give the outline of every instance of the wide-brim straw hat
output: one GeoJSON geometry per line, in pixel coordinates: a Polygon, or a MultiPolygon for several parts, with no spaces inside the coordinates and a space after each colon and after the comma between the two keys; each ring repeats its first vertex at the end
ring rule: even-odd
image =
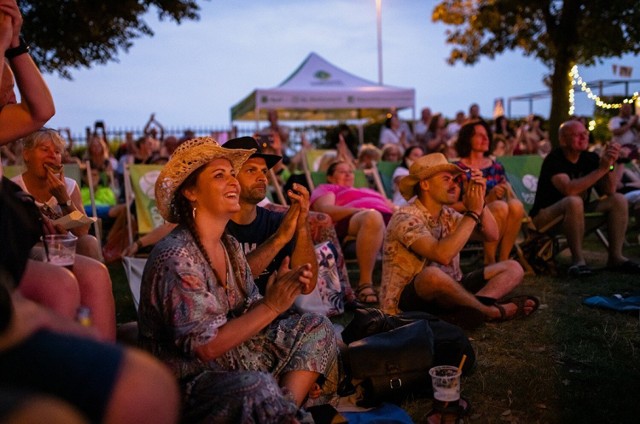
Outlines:
{"type": "Polygon", "coordinates": [[[254,153],[256,149],[227,149],[219,145],[216,140],[210,137],[198,137],[183,142],[173,153],[161,171],[155,185],[155,196],[158,209],[164,220],[174,223],[178,221],[175,204],[175,195],[177,190],[190,174],[199,168],[215,159],[228,159],[237,174],[244,162],[254,153]]]}
{"type": "Polygon", "coordinates": [[[407,200],[411,199],[415,194],[415,187],[421,180],[426,179],[440,172],[449,172],[455,176],[465,172],[465,171],[456,165],[449,162],[443,154],[439,153],[432,153],[419,158],[409,167],[409,174],[401,179],[398,184],[401,195],[407,200]]]}

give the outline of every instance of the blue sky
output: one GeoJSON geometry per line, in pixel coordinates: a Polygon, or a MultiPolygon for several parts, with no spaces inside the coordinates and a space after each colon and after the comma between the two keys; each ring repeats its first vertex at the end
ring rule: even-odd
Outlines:
{"type": "MultiPolygon", "coordinates": [[[[155,112],[158,120],[166,126],[221,127],[229,125],[231,107],[256,88],[274,87],[286,79],[311,52],[315,52],[342,69],[372,81],[378,81],[377,38],[375,0],[252,0],[234,1],[213,0],[201,3],[201,19],[180,24],[158,21],[152,12],[145,19],[155,31],[155,36],[135,40],[130,52],[119,54],[119,61],[87,69],[72,71],[73,81],[64,80],[54,75],[45,76],[54,96],[57,112],[48,125],[52,127],[70,127],[74,133],[80,134],[97,119],[104,120],[108,127],[138,127],[144,125],[151,112],[155,112]]],[[[459,110],[467,110],[472,101],[480,104],[482,116],[491,116],[494,100],[544,90],[542,79],[549,71],[541,63],[518,52],[504,54],[492,60],[484,58],[474,66],[448,65],[445,60],[451,48],[445,44],[445,26],[431,22],[431,13],[436,0],[382,0],[383,79],[385,84],[416,89],[416,115],[424,105],[451,118],[459,110]]],[[[631,56],[609,60],[593,67],[579,69],[585,80],[613,79],[612,64],[634,66],[633,77],[640,78],[640,58],[631,56]]],[[[577,114],[590,114],[594,108],[584,95],[577,95],[577,114]]],[[[512,114],[519,117],[528,113],[528,103],[513,103],[512,114]]],[[[547,116],[549,101],[534,102],[534,112],[547,116]]],[[[623,94],[612,91],[604,94],[623,94]]]]}

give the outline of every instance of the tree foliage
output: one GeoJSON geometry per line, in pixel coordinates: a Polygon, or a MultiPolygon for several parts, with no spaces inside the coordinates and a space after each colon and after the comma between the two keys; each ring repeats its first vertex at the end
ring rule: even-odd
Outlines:
{"type": "MultiPolygon", "coordinates": [[[[568,99],[567,94],[570,84],[568,73],[574,64],[591,65],[605,58],[640,52],[640,4],[635,1],[605,0],[444,0],[435,6],[432,16],[434,22],[440,21],[453,27],[446,32],[448,43],[454,46],[448,59],[449,63],[475,64],[483,55],[492,58],[508,50],[520,50],[527,56],[532,56],[542,61],[551,71],[552,102],[550,115],[551,129],[555,128],[568,117],[568,99]]],[[[555,130],[550,133],[555,137],[555,130]]]]}
{"type": "Polygon", "coordinates": [[[169,19],[179,24],[186,19],[197,20],[199,8],[195,0],[38,0],[16,0],[24,18],[22,32],[32,47],[32,56],[44,72],[56,72],[67,79],[71,77],[69,70],[115,61],[120,51],[127,52],[132,45],[134,39],[144,36],[153,36],[153,31],[142,17],[153,7],[157,10],[160,20],[169,19]]]}

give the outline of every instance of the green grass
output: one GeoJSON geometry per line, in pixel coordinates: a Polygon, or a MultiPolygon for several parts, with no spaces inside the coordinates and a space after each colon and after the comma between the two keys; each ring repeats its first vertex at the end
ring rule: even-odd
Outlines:
{"type": "MultiPolygon", "coordinates": [[[[487,324],[468,334],[477,353],[477,368],[473,374],[463,379],[463,394],[472,404],[471,414],[464,419],[468,423],[636,423],[640,416],[640,315],[611,312],[582,305],[582,300],[589,296],[640,291],[640,277],[600,271],[595,276],[580,280],[565,277],[527,276],[515,293],[537,295],[541,301],[541,309],[529,318],[497,324],[487,324]]],[[[135,312],[122,266],[118,264],[110,266],[116,300],[117,320],[121,323],[135,319],[135,312]]],[[[403,404],[416,423],[424,423],[431,408],[430,399],[414,399],[403,404]]],[[[588,262],[595,267],[604,267],[606,258],[598,242],[590,237],[584,242],[588,252],[588,262]]],[[[634,258],[640,258],[640,246],[625,247],[625,253],[634,258]]],[[[564,251],[558,258],[560,263],[566,265],[569,256],[564,251]]],[[[338,320],[348,322],[348,314],[338,320]]]]}

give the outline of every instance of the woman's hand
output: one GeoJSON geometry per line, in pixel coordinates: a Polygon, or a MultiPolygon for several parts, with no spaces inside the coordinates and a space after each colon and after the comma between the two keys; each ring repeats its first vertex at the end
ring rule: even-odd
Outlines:
{"type": "Polygon", "coordinates": [[[60,172],[59,177],[54,174],[49,168],[45,167],[47,174],[47,184],[50,194],[56,198],[58,204],[62,205],[66,203],[70,198],[69,194],[67,193],[64,174],[64,169],[62,168],[60,172]]]}
{"type": "Polygon", "coordinates": [[[509,189],[506,182],[495,185],[492,190],[486,195],[486,202],[489,203],[498,200],[507,200],[509,192],[509,189]]]}
{"type": "Polygon", "coordinates": [[[278,272],[272,274],[267,283],[264,303],[279,314],[285,311],[291,307],[296,297],[304,291],[308,291],[311,283],[312,275],[310,264],[305,264],[300,266],[293,270],[288,269],[290,260],[288,256],[283,261],[281,266],[278,272]]]}
{"type": "Polygon", "coordinates": [[[46,235],[53,234],[67,234],[68,231],[62,226],[60,225],[54,225],[52,221],[50,219],[43,215],[41,215],[43,230],[43,231],[46,235]]]}

